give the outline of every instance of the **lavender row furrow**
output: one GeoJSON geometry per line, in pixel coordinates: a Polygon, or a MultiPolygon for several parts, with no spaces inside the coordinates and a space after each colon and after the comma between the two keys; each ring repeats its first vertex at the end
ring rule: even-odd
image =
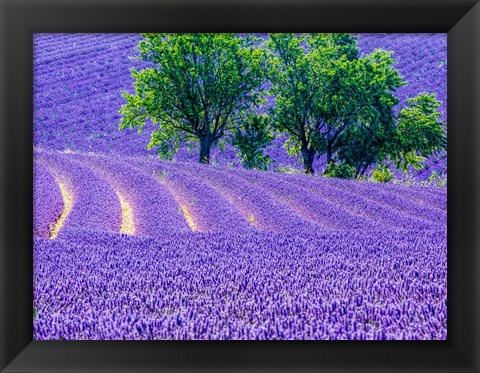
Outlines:
{"type": "MultiPolygon", "coordinates": [[[[311,190],[324,194],[328,194],[344,202],[345,206],[350,205],[354,205],[358,207],[366,213],[370,212],[381,219],[389,217],[391,222],[401,225],[407,224],[408,226],[425,223],[429,224],[440,225],[446,224],[446,210],[441,210],[422,205],[424,203],[414,202],[396,193],[387,191],[382,188],[378,188],[378,184],[370,182],[346,182],[340,179],[327,180],[318,178],[310,178],[305,181],[305,185],[311,190]]],[[[297,176],[292,177],[293,184],[298,184],[301,179],[297,176]]]]}
{"type": "Polygon", "coordinates": [[[255,186],[230,172],[223,172],[209,166],[192,164],[186,163],[182,165],[184,169],[199,177],[204,181],[212,185],[236,205],[246,219],[250,221],[251,225],[263,230],[281,231],[284,230],[306,230],[314,228],[314,224],[303,219],[279,200],[265,193],[262,189],[255,186]]]}
{"type": "Polygon", "coordinates": [[[65,231],[72,230],[94,230],[112,232],[119,232],[122,214],[119,200],[109,183],[87,167],[73,160],[65,154],[59,154],[43,152],[35,154],[39,160],[45,163],[54,173],[58,174],[57,178],[63,182],[71,195],[72,203],[71,211],[66,218],[64,224],[59,233],[60,238],[65,231]]]}
{"type": "Polygon", "coordinates": [[[334,186],[345,189],[350,189],[354,190],[358,189],[367,191],[371,190],[375,190],[387,193],[392,193],[404,198],[410,200],[415,204],[420,205],[442,211],[446,211],[447,203],[447,197],[446,188],[416,185],[407,186],[402,184],[390,183],[358,182],[354,180],[345,180],[332,178],[330,182],[334,186]]]}
{"type": "MultiPolygon", "coordinates": [[[[403,229],[436,229],[446,225],[446,212],[416,203],[396,193],[395,188],[385,189],[385,185],[294,175],[287,175],[241,170],[220,170],[214,167],[136,158],[125,158],[125,162],[121,162],[114,157],[79,154],[67,154],[48,152],[39,152],[42,160],[54,159],[68,169],[73,159],[73,170],[81,163],[92,169],[103,188],[110,189],[110,196],[105,199],[115,206],[119,204],[119,197],[112,198],[112,193],[121,192],[132,205],[137,236],[160,236],[163,230],[190,230],[209,231],[237,229],[242,231],[257,228],[267,230],[310,229],[315,226],[338,229],[355,228],[364,229],[393,226],[403,229]]],[[[425,200],[435,194],[435,190],[427,190],[425,200]]],[[[100,230],[106,223],[101,221],[96,228],[100,230]]],[[[72,216],[79,216],[77,205],[72,216]]],[[[418,187],[414,191],[422,192],[427,189],[418,187]]],[[[101,201],[100,192],[96,191],[97,199],[101,201]]],[[[93,217],[93,222],[104,218],[93,217]]],[[[94,229],[93,223],[85,229],[94,229]]],[[[69,217],[65,225],[72,224],[69,217]]],[[[80,179],[81,171],[75,178],[80,179]]]]}
{"type": "Polygon", "coordinates": [[[63,210],[64,206],[61,192],[54,178],[44,164],[37,161],[34,163],[33,178],[34,182],[33,197],[33,233],[34,237],[49,238],[52,227],[60,216],[63,210]]]}
{"type": "MultiPolygon", "coordinates": [[[[105,39],[103,34],[91,34],[86,37],[90,39],[85,43],[75,43],[75,40],[67,40],[71,43],[73,42],[74,46],[60,49],[53,53],[48,54],[42,53],[38,53],[36,49],[42,47],[41,37],[37,37],[35,41],[35,45],[38,58],[38,61],[45,65],[56,64],[65,59],[77,59],[81,57],[85,58],[85,56],[92,57],[99,57],[105,55],[106,50],[113,45],[122,45],[127,41],[125,35],[119,35],[115,37],[110,37],[105,39]]],[[[128,42],[132,45],[132,50],[135,45],[135,40],[139,41],[139,35],[137,34],[135,38],[131,38],[128,42]]],[[[67,43],[66,43],[62,44],[64,48],[67,43]]]]}
{"type": "MultiPolygon", "coordinates": [[[[36,34],[34,53],[42,62],[35,66],[34,82],[35,98],[35,110],[34,141],[36,146],[87,151],[120,152],[124,154],[147,154],[145,140],[149,134],[139,138],[135,131],[118,131],[119,116],[118,111],[123,102],[119,90],[131,90],[132,79],[129,68],[138,64],[129,60],[134,53],[133,49],[141,36],[133,34],[127,35],[123,34],[111,35],[83,35],[82,39],[92,45],[88,46],[77,44],[65,61],[62,57],[62,48],[56,48],[57,54],[49,57],[55,61],[42,61],[42,56],[49,47],[48,43],[42,43],[47,34],[36,34]],[[93,130],[80,141],[78,133],[93,130]],[[91,52],[91,47],[100,36],[96,52],[91,52]],[[104,71],[103,77],[97,70],[104,71]],[[84,52],[83,47],[87,48],[84,52]]],[[[69,44],[69,36],[62,35],[65,44],[69,44]]],[[[76,35],[72,34],[71,38],[75,39],[76,35]]]]}
{"type": "Polygon", "coordinates": [[[361,212],[357,214],[346,206],[342,206],[329,200],[321,195],[316,195],[311,192],[300,183],[294,185],[285,181],[281,178],[272,174],[259,171],[240,172],[237,173],[255,185],[260,185],[267,193],[271,193],[285,201],[286,199],[288,205],[307,219],[312,220],[324,228],[351,229],[364,229],[384,227],[385,225],[383,221],[375,221],[367,217],[361,212]]]}
{"type": "Polygon", "coordinates": [[[104,46],[105,44],[109,45],[116,40],[120,41],[125,40],[125,35],[119,34],[90,34],[73,33],[55,34],[42,34],[38,33],[34,35],[34,43],[40,47],[42,47],[38,52],[41,57],[52,56],[56,57],[55,61],[60,56],[65,56],[68,52],[75,51],[77,56],[79,50],[94,49],[100,45],[104,46]]]}
{"type": "Polygon", "coordinates": [[[157,162],[135,158],[130,158],[128,163],[146,171],[160,181],[168,184],[181,198],[188,211],[192,216],[197,229],[202,232],[226,231],[247,232],[253,229],[248,222],[231,202],[223,195],[210,185],[197,178],[176,165],[165,162],[157,162]]]}
{"type": "MultiPolygon", "coordinates": [[[[371,183],[350,183],[350,191],[369,199],[383,203],[389,208],[393,210],[400,210],[412,216],[417,216],[436,224],[446,224],[446,220],[447,216],[446,209],[441,209],[428,206],[428,202],[426,203],[430,198],[429,194],[421,196],[421,190],[411,190],[410,194],[416,194],[417,202],[413,201],[409,198],[403,196],[399,193],[392,192],[379,188],[372,188],[371,183]]],[[[342,188],[340,185],[338,188],[342,188]]]]}
{"type": "Polygon", "coordinates": [[[161,184],[150,175],[125,163],[119,161],[112,157],[72,155],[72,157],[87,164],[112,183],[114,187],[130,204],[133,211],[133,222],[136,235],[145,236],[161,236],[167,231],[188,231],[190,230],[181,211],[178,204],[167,188],[161,184]]]}

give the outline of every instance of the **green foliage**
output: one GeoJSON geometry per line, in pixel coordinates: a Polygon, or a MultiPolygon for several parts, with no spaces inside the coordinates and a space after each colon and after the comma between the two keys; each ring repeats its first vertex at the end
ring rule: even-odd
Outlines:
{"type": "Polygon", "coordinates": [[[447,143],[445,124],[439,121],[440,114],[439,109],[441,102],[436,99],[435,94],[430,94],[422,93],[416,97],[407,100],[407,105],[401,111],[398,118],[398,124],[396,130],[396,141],[393,147],[392,153],[397,167],[406,173],[410,164],[417,169],[422,169],[421,162],[430,155],[437,154],[446,149],[447,143]]]}
{"type": "Polygon", "coordinates": [[[174,157],[183,141],[185,137],[182,132],[177,132],[173,127],[168,127],[163,130],[153,130],[151,134],[151,139],[148,145],[147,144],[147,149],[151,149],[157,146],[157,153],[161,158],[170,160],[174,157]]]}
{"type": "Polygon", "coordinates": [[[389,182],[393,180],[394,180],[394,175],[387,164],[378,164],[376,168],[373,172],[373,180],[377,182],[389,182]]]}
{"type": "Polygon", "coordinates": [[[433,171],[429,177],[428,180],[428,185],[442,187],[447,185],[447,176],[446,176],[443,178],[439,175],[437,171],[433,171]]]}
{"type": "MultiPolygon", "coordinates": [[[[140,59],[150,62],[152,67],[139,71],[132,69],[132,75],[135,79],[135,94],[122,93],[126,101],[120,110],[122,116],[120,128],[137,128],[140,132],[148,122],[157,127],[152,133],[148,148],[156,148],[158,155],[171,160],[183,143],[200,147],[200,162],[209,164],[211,147],[218,146],[223,151],[227,138],[235,146],[245,168],[268,169],[271,159],[263,152],[273,138],[273,130],[289,136],[284,146],[290,156],[295,157],[301,155],[305,172],[313,174],[313,162],[315,157],[326,154],[328,176],[363,178],[371,166],[378,165],[373,177],[385,182],[391,178],[382,165],[391,162],[406,174],[410,166],[421,170],[425,158],[446,149],[446,127],[440,120],[439,103],[433,94],[422,93],[415,97],[407,100],[407,104],[396,117],[392,109],[399,101],[394,95],[396,88],[406,84],[395,68],[391,52],[376,50],[367,55],[360,55],[356,37],[349,34],[294,34],[290,33],[270,34],[266,43],[251,36],[205,33],[197,34],[186,33],[182,34],[144,34],[138,46],[140,59]],[[269,95],[274,97],[275,105],[269,109],[269,117],[253,114],[255,108],[265,102],[263,86],[266,80],[270,81],[269,95]]],[[[290,172],[289,168],[278,168],[278,172],[290,172]]]]}
{"type": "Polygon", "coordinates": [[[354,167],[344,163],[337,164],[333,161],[328,164],[328,165],[324,173],[324,177],[329,177],[345,179],[351,179],[355,177],[355,171],[354,167]]]}
{"type": "Polygon", "coordinates": [[[307,154],[314,155],[322,140],[319,129],[322,124],[322,116],[320,103],[322,99],[322,92],[321,55],[318,49],[309,44],[312,40],[312,35],[308,34],[297,35],[293,34],[270,34],[270,38],[267,44],[269,51],[269,77],[271,84],[270,94],[275,97],[275,105],[270,111],[273,128],[290,136],[285,145],[290,156],[297,156],[303,152],[311,161],[314,157],[307,154]]]}
{"type": "Polygon", "coordinates": [[[301,143],[296,140],[296,138],[291,136],[292,137],[288,137],[283,146],[287,152],[288,155],[294,158],[298,157],[301,153],[302,147],[301,148],[301,143]]]}
{"type": "Polygon", "coordinates": [[[369,167],[384,160],[388,154],[389,147],[387,145],[395,138],[395,118],[392,107],[399,102],[394,95],[395,89],[405,84],[402,80],[397,70],[393,68],[394,61],[391,57],[391,52],[376,50],[360,60],[358,65],[359,73],[356,80],[358,85],[357,96],[357,101],[360,106],[351,121],[338,136],[333,144],[333,151],[337,151],[337,156],[342,162],[352,165],[355,169],[355,178],[364,176],[369,167]]]}
{"type": "MultiPolygon", "coordinates": [[[[391,57],[391,52],[377,50],[366,56],[359,56],[357,38],[348,34],[270,34],[270,39],[267,45],[269,49],[269,77],[272,84],[270,92],[275,98],[275,107],[270,110],[275,130],[289,135],[286,147],[290,155],[295,156],[302,153],[306,173],[313,173],[312,164],[315,155],[326,154],[328,164],[336,153],[341,152],[342,161],[355,167],[357,175],[372,162],[382,155],[378,146],[367,155],[366,150],[380,140],[371,138],[371,132],[375,132],[383,126],[391,126],[393,119],[393,113],[391,109],[398,101],[393,95],[394,89],[404,84],[397,70],[393,68],[394,61],[391,57]],[[357,148],[347,152],[347,143],[354,141],[358,144],[357,148]],[[354,127],[364,127],[359,130],[354,127]]],[[[375,137],[387,137],[389,131],[380,131],[381,135],[375,137]]]]}
{"type": "Polygon", "coordinates": [[[232,143],[237,149],[242,161],[243,165],[246,169],[253,169],[268,170],[268,166],[272,161],[269,156],[263,154],[263,150],[270,144],[274,137],[270,129],[269,120],[268,116],[264,115],[258,115],[253,113],[249,113],[242,127],[235,130],[232,139],[232,143]]]}
{"type": "Polygon", "coordinates": [[[140,71],[132,69],[132,75],[135,80],[135,94],[122,92],[126,102],[119,111],[122,115],[120,128],[138,128],[141,132],[148,120],[160,129],[153,132],[148,148],[158,147],[158,155],[171,159],[182,143],[193,140],[200,144],[200,162],[209,163],[211,146],[226,134],[240,125],[245,112],[262,102],[261,86],[265,80],[265,54],[263,49],[255,46],[253,36],[241,37],[234,34],[204,33],[183,33],[171,34],[159,33],[157,34],[142,34],[143,38],[139,43],[140,59],[150,62],[154,67],[146,68],[140,71]]]}
{"type": "Polygon", "coordinates": [[[337,155],[340,160],[355,167],[357,178],[365,174],[368,168],[372,165],[391,160],[397,169],[402,170],[406,174],[410,166],[418,170],[423,168],[425,158],[446,149],[446,132],[444,128],[444,124],[438,121],[440,115],[439,108],[441,103],[435,99],[435,95],[422,93],[415,98],[407,99],[407,105],[396,118],[393,114],[392,107],[396,100],[392,100],[383,94],[378,96],[372,103],[370,112],[374,115],[359,118],[356,125],[351,126],[341,134],[337,143],[338,147],[337,155]]]}
{"type": "Polygon", "coordinates": [[[298,174],[302,172],[289,165],[285,165],[287,166],[280,166],[275,169],[275,172],[290,174],[298,174]]]}

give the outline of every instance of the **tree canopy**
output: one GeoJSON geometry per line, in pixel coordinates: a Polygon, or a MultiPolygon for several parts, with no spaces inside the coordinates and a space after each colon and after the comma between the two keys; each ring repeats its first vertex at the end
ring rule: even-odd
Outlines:
{"type": "Polygon", "coordinates": [[[348,34],[272,34],[268,46],[270,50],[270,79],[272,83],[271,93],[275,96],[275,105],[271,111],[275,127],[290,136],[287,145],[291,154],[301,153],[306,173],[314,173],[313,166],[314,157],[326,154],[327,165],[331,162],[334,154],[340,147],[340,139],[347,130],[363,124],[369,125],[389,122],[393,116],[390,108],[398,102],[393,94],[395,88],[402,85],[401,77],[392,66],[394,62],[389,52],[378,50],[364,57],[359,56],[356,37],[348,34]]]}
{"type": "MultiPolygon", "coordinates": [[[[441,114],[438,110],[441,103],[436,99],[434,94],[420,93],[417,97],[408,99],[406,106],[402,108],[399,114],[386,120],[375,121],[368,125],[360,125],[349,128],[342,136],[339,143],[338,160],[355,168],[355,177],[363,176],[368,168],[376,163],[380,166],[382,162],[389,161],[398,169],[406,173],[410,165],[417,169],[422,169],[421,162],[427,157],[446,149],[447,142],[445,126],[439,119],[441,114]]],[[[386,172],[385,167],[381,166],[379,170],[386,172]]]]}
{"type": "Polygon", "coordinates": [[[139,71],[132,69],[132,75],[135,79],[135,94],[122,93],[127,102],[120,110],[122,116],[120,128],[138,128],[140,132],[148,121],[160,128],[152,132],[149,148],[157,147],[159,155],[170,159],[184,141],[194,141],[200,143],[199,162],[209,163],[211,146],[223,138],[227,132],[240,126],[245,112],[261,102],[261,87],[265,80],[265,54],[263,49],[257,47],[252,36],[241,36],[234,34],[198,33],[171,34],[159,33],[155,34],[142,34],[143,38],[139,43],[140,58],[153,66],[139,71]]]}
{"type": "Polygon", "coordinates": [[[313,164],[315,157],[326,156],[325,175],[339,177],[362,177],[376,164],[376,178],[383,181],[391,179],[390,164],[405,172],[411,166],[418,168],[424,158],[446,149],[446,125],[440,121],[439,103],[434,94],[422,93],[411,99],[395,115],[394,108],[399,102],[395,95],[396,89],[406,84],[395,67],[391,52],[378,49],[367,55],[360,55],[356,37],[347,33],[327,34],[269,34],[267,41],[248,35],[203,33],[163,34],[144,34],[138,46],[140,58],[150,65],[141,71],[133,70],[135,94],[123,93],[126,103],[120,110],[122,116],[120,128],[138,128],[140,132],[148,122],[157,127],[152,133],[149,148],[156,147],[159,155],[170,159],[183,143],[194,141],[199,145],[199,162],[209,163],[211,146],[229,141],[236,148],[245,168],[268,169],[271,159],[262,152],[271,142],[275,133],[287,134],[286,149],[291,156],[301,156],[305,173],[314,174],[313,164]],[[268,94],[274,101],[265,114],[260,114],[259,108],[268,94]]]}
{"type": "Polygon", "coordinates": [[[256,169],[267,170],[269,165],[271,162],[271,158],[267,155],[263,154],[264,149],[270,144],[274,137],[273,133],[270,129],[270,121],[267,115],[260,115],[252,113],[249,113],[244,122],[243,126],[236,129],[233,134],[232,139],[232,143],[237,149],[245,169],[256,169]]]}

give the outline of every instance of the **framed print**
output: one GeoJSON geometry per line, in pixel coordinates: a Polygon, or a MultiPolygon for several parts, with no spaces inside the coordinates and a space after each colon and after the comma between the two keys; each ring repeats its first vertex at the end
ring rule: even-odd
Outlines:
{"type": "Polygon", "coordinates": [[[1,5],[1,282],[0,369],[5,372],[38,371],[390,371],[479,372],[479,173],[480,7],[477,1],[269,1],[16,1],[2,0],[1,5]]]}

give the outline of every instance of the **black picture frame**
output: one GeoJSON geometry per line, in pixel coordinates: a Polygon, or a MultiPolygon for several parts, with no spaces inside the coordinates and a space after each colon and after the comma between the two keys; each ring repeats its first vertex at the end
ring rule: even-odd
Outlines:
{"type": "Polygon", "coordinates": [[[480,372],[479,214],[480,168],[480,5],[478,0],[296,0],[221,1],[217,0],[97,0],[70,1],[48,0],[0,0],[1,53],[0,128],[0,276],[0,372],[105,372],[109,371],[204,372],[414,372],[480,372]],[[393,342],[313,341],[233,341],[229,342],[171,341],[73,341],[32,341],[32,223],[33,91],[32,34],[36,32],[185,32],[282,32],[448,32],[448,341],[393,342]]]}

